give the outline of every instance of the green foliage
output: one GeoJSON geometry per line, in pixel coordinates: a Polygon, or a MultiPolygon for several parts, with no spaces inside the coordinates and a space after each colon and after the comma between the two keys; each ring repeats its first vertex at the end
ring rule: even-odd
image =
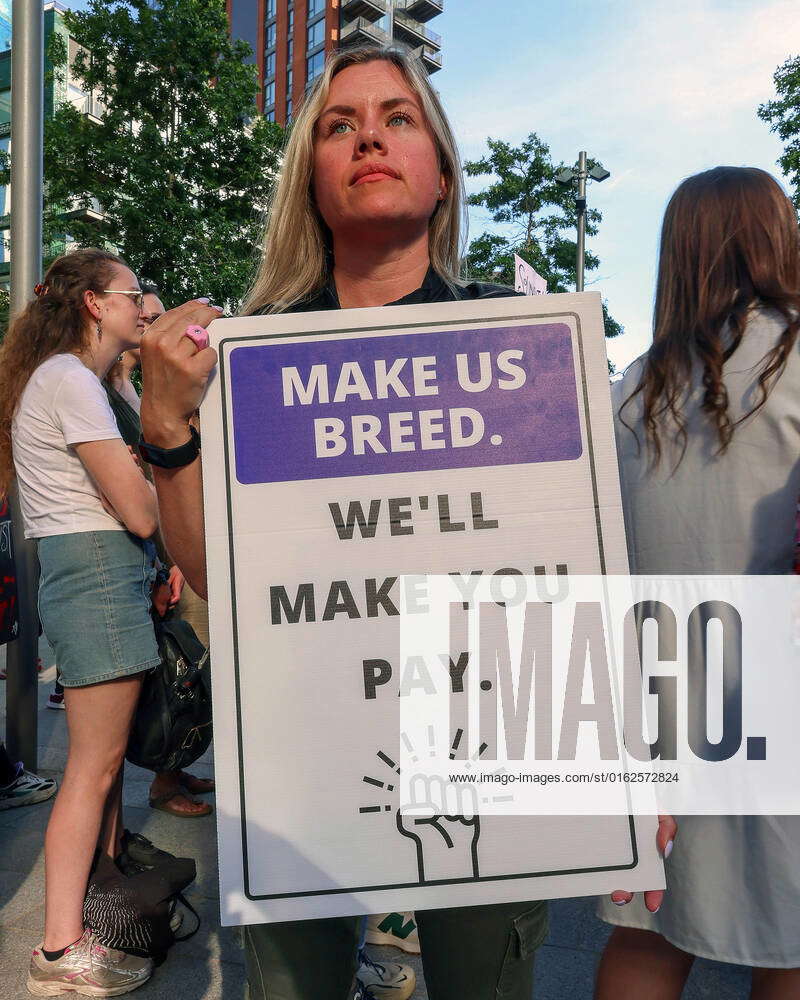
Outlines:
{"type": "MultiPolygon", "coordinates": [[[[169,305],[201,294],[234,308],[248,287],[259,243],[261,218],[280,159],[284,135],[280,127],[255,114],[257,80],[248,45],[229,39],[225,0],[163,0],[153,7],[145,0],[90,0],[87,10],[63,15],[70,34],[82,47],[71,72],[102,105],[91,117],[69,103],[60,103],[45,125],[45,257],[61,251],[65,235],[82,246],[108,246],[121,254],[141,279],[157,283],[169,305]]],[[[67,55],[63,40],[54,34],[47,55],[54,74],[65,73],[67,55]]]]}
{"type": "MultiPolygon", "coordinates": [[[[489,153],[479,160],[466,162],[464,168],[468,176],[492,175],[493,179],[485,189],[469,196],[468,204],[488,208],[493,222],[504,226],[509,235],[485,232],[471,241],[465,258],[466,272],[470,278],[498,282],[513,286],[515,278],[514,254],[518,255],[533,267],[547,282],[549,292],[573,291],[576,277],[576,243],[572,235],[575,231],[576,217],[573,188],[558,185],[554,177],[565,165],[553,163],[548,145],[532,132],[518,148],[503,141],[487,139],[489,153]]],[[[597,209],[589,209],[586,214],[586,237],[595,236],[602,217],[597,209]]],[[[615,337],[624,331],[621,325],[611,317],[603,303],[606,337],[615,337]]],[[[600,265],[595,254],[585,252],[585,270],[594,270],[600,265]]]]}
{"type": "Polygon", "coordinates": [[[784,143],[784,152],[778,161],[783,172],[793,185],[792,199],[796,207],[800,210],[800,55],[789,59],[775,71],[774,80],[778,98],[761,104],[758,109],[758,115],[784,143]]]}

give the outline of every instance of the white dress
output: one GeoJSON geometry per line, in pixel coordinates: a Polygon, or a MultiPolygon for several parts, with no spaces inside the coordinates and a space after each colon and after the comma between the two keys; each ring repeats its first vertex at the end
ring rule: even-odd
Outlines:
{"type": "MultiPolygon", "coordinates": [[[[715,428],[698,407],[703,395],[697,371],[685,411],[689,438],[685,456],[673,475],[675,439],[663,440],[665,460],[655,472],[648,471],[646,452],[638,453],[635,438],[619,419],[619,408],[639,383],[643,359],[634,362],[612,392],[631,572],[639,574],[784,574],[792,572],[795,519],[800,487],[800,343],[795,344],[783,373],[760,411],[738,426],[727,451],[718,457],[715,428]]],[[[701,957],[756,967],[800,968],[800,817],[741,817],[678,816],[679,833],[666,867],[668,891],[658,915],[648,913],[639,894],[628,906],[618,907],[605,898],[599,902],[598,913],[608,923],[657,931],[677,947],[701,957]]],[[[750,410],[757,398],[757,379],[764,355],[775,345],[786,323],[775,313],[753,312],[740,345],[724,366],[723,374],[733,419],[750,410]]],[[[642,438],[640,395],[621,414],[642,438]]]]}

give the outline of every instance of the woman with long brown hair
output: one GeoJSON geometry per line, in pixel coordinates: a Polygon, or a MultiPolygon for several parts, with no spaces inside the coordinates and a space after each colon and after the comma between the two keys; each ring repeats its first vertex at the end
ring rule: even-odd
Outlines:
{"type": "MultiPolygon", "coordinates": [[[[631,572],[641,574],[791,574],[795,513],[800,488],[800,363],[797,340],[800,323],[800,235],[794,207],[770,174],[755,168],[719,167],[686,179],[671,197],[663,222],[652,346],[613,388],[631,572]]],[[[753,967],[752,1000],[786,1000],[800,996],[800,817],[688,816],[680,818],[681,836],[666,867],[668,890],[658,914],[650,913],[624,893],[613,894],[616,907],[600,903],[601,917],[616,926],[600,964],[597,1000],[678,1000],[696,956],[753,967]]]]}
{"type": "Polygon", "coordinates": [[[158,526],[155,494],[123,442],[101,382],[120,354],[139,343],[143,331],[142,296],[136,277],[119,257],[102,250],[80,250],[55,260],[31,302],[13,322],[0,351],[0,492],[5,493],[16,473],[26,538],[36,538],[41,569],[39,608],[44,631],[54,651],[66,697],[69,750],[63,782],[55,802],[45,838],[46,883],[44,940],[31,957],[27,988],[34,995],[54,996],[69,990],[95,996],[112,996],[131,991],[150,978],[153,962],[104,947],[83,923],[83,903],[93,855],[97,846],[113,859],[120,853],[123,758],[144,672],[159,662],[149,607],[155,552],[148,540],[158,526]]]}

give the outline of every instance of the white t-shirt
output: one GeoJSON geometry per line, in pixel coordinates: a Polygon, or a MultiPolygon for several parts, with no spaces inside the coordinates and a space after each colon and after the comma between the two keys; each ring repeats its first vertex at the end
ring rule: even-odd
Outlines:
{"type": "Polygon", "coordinates": [[[85,442],[121,438],[114,415],[100,380],[74,354],[58,354],[45,361],[34,371],[23,392],[12,422],[12,444],[26,538],[31,538],[100,530],[125,530],[123,526],[103,508],[98,489],[74,451],[74,445],[85,442]]]}

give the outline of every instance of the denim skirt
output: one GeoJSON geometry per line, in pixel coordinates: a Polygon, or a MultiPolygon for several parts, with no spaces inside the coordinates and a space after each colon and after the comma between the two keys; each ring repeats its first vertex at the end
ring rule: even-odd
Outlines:
{"type": "Polygon", "coordinates": [[[61,684],[67,687],[79,687],[110,680],[150,669],[160,662],[152,620],[149,613],[151,588],[155,575],[155,546],[125,531],[105,530],[50,536],[37,539],[41,572],[38,602],[43,630],[54,651],[61,684]]]}

